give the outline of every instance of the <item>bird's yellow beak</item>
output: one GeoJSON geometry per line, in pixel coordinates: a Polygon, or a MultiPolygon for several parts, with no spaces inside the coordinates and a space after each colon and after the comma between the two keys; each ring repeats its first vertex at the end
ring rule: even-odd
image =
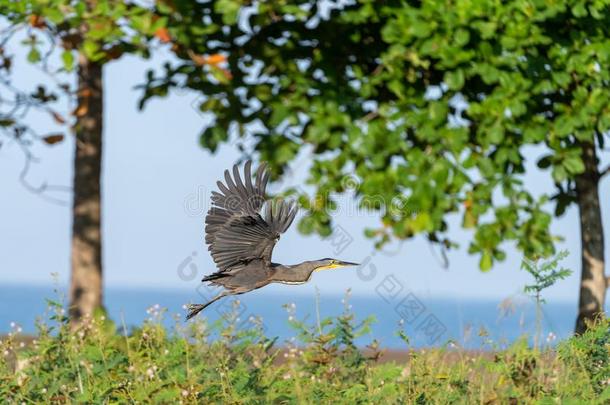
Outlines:
{"type": "Polygon", "coordinates": [[[345,267],[350,266],[356,266],[360,264],[349,262],[337,261],[337,262],[324,266],[316,268],[315,271],[328,270],[332,269],[345,267]]]}
{"type": "Polygon", "coordinates": [[[338,268],[344,266],[342,266],[338,264],[332,264],[330,265],[324,266],[316,268],[316,271],[327,270],[338,268]]]}

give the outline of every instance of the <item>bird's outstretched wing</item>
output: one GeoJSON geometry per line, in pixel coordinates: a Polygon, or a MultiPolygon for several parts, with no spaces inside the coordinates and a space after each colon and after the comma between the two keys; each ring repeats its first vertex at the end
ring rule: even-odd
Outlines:
{"type": "Polygon", "coordinates": [[[296,204],[290,203],[283,200],[273,201],[265,201],[265,190],[269,175],[265,170],[264,166],[259,167],[254,185],[251,179],[251,161],[247,161],[244,170],[244,181],[242,181],[237,165],[233,167],[233,179],[228,170],[224,172],[226,184],[217,182],[220,192],[212,192],[212,205],[206,217],[206,243],[219,272],[224,272],[233,267],[258,259],[270,263],[272,251],[281,233],[285,232],[292,223],[297,212],[296,204]],[[259,214],[264,204],[264,217],[259,214]]]}
{"type": "Polygon", "coordinates": [[[226,185],[219,181],[217,183],[220,193],[213,190],[211,198],[212,205],[207,214],[205,221],[206,225],[205,229],[206,235],[205,240],[206,244],[210,245],[214,242],[217,232],[230,220],[235,217],[257,214],[264,203],[265,199],[265,191],[269,176],[269,172],[265,171],[265,164],[259,166],[256,175],[255,183],[252,184],[251,166],[253,162],[247,161],[244,168],[244,176],[245,184],[241,178],[237,164],[233,166],[233,179],[228,169],[224,173],[226,185]]]}

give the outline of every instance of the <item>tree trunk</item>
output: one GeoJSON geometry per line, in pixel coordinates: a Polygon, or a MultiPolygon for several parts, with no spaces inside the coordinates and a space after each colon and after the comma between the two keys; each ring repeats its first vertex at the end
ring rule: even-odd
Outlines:
{"type": "Polygon", "coordinates": [[[604,269],[604,237],[598,189],[599,178],[598,165],[594,143],[582,143],[582,157],[586,170],[576,178],[577,199],[580,217],[581,243],[581,258],[582,262],[579,307],[579,312],[575,329],[576,334],[583,333],[587,328],[586,321],[592,321],[604,314],[605,297],[607,285],[604,269]]]}
{"type": "Polygon", "coordinates": [[[70,304],[69,312],[72,324],[78,324],[83,316],[92,314],[95,309],[102,306],[102,251],[101,228],[101,186],[100,182],[102,154],[103,89],[102,84],[102,65],[90,61],[80,54],[78,70],[78,105],[75,113],[77,120],[74,129],[76,141],[74,161],[73,198],[73,223],[71,249],[71,271],[70,304]]]}

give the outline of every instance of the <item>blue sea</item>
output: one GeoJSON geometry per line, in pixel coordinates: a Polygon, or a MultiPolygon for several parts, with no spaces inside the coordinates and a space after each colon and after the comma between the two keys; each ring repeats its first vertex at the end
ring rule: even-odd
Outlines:
{"type": "MultiPolygon", "coordinates": [[[[240,303],[238,324],[244,328],[252,327],[251,317],[261,317],[267,337],[279,337],[278,344],[292,338],[297,334],[288,321],[289,315],[317,326],[317,319],[340,314],[346,310],[353,311],[356,323],[371,315],[375,319],[370,332],[356,339],[359,345],[365,346],[375,340],[379,341],[382,347],[397,349],[407,348],[397,332],[403,329],[413,347],[441,346],[453,342],[462,347],[474,349],[501,349],[525,334],[532,338],[536,329],[536,306],[528,297],[520,296],[505,300],[480,300],[423,298],[413,293],[399,296],[386,295],[362,296],[318,296],[269,294],[261,290],[238,297],[240,303]],[[294,314],[288,312],[286,305],[294,310],[294,314]]],[[[154,289],[126,289],[109,287],[105,291],[104,302],[110,317],[120,326],[124,321],[128,327],[140,324],[151,315],[147,309],[156,305],[167,310],[166,324],[169,329],[177,322],[183,322],[185,303],[206,301],[200,296],[208,292],[188,290],[154,289]]],[[[43,317],[48,308],[45,298],[56,300],[57,296],[53,286],[0,285],[0,334],[8,332],[12,321],[23,327],[23,333],[35,333],[35,319],[43,317]]],[[[549,301],[542,308],[542,324],[541,343],[553,345],[571,335],[576,317],[576,302],[549,301]]],[[[202,315],[213,322],[232,306],[233,297],[213,304],[202,315]]]]}

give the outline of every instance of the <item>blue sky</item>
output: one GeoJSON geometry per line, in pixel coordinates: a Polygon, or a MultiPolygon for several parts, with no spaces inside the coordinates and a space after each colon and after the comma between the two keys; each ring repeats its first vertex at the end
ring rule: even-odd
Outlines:
{"type": "MultiPolygon", "coordinates": [[[[207,120],[192,107],[198,95],[181,91],[165,99],[154,99],[141,114],[136,108],[139,92],[132,87],[143,80],[146,67],[159,65],[159,60],[145,61],[128,57],[107,66],[105,72],[105,122],[103,189],[103,226],[105,278],[106,286],[158,287],[196,289],[199,277],[215,270],[203,242],[203,219],[209,195],[225,168],[230,167],[240,156],[234,145],[223,145],[214,156],[198,146],[198,134],[207,120]],[[193,268],[199,273],[192,281],[179,276],[193,268]]],[[[459,229],[459,219],[452,219],[453,238],[461,243],[461,249],[449,253],[450,267],[445,269],[423,238],[393,244],[380,252],[374,251],[372,242],[363,236],[364,227],[376,225],[376,216],[352,213],[349,198],[343,198],[335,219],[344,234],[333,241],[300,235],[294,226],[282,237],[274,252],[274,261],[292,263],[304,260],[334,256],[341,245],[340,259],[362,262],[368,259],[370,275],[374,265],[375,277],[362,276],[354,268],[317,273],[308,286],[268,286],[263,293],[312,294],[318,288],[322,294],[342,293],[349,286],[354,294],[373,295],[381,282],[389,277],[424,297],[494,298],[500,300],[519,293],[529,280],[520,268],[521,254],[511,245],[507,245],[507,260],[486,273],[478,271],[478,258],[466,252],[471,233],[459,229]]],[[[19,183],[18,176],[23,164],[23,157],[16,145],[5,144],[0,150],[0,284],[51,283],[51,272],[58,272],[61,283],[67,284],[69,277],[69,243],[71,220],[69,207],[52,204],[29,192],[19,183]]],[[[572,300],[576,306],[580,261],[578,210],[573,206],[564,216],[553,223],[553,232],[566,238],[559,248],[568,248],[571,254],[563,263],[575,272],[569,279],[549,289],[547,296],[554,300],[572,300]]],[[[37,146],[36,151],[41,161],[32,168],[28,178],[35,184],[45,181],[53,184],[70,185],[72,173],[71,155],[74,145],[71,137],[55,147],[37,146]]],[[[303,154],[295,163],[294,172],[281,184],[272,185],[275,190],[301,182],[306,174],[310,156],[303,154]]],[[[548,172],[529,174],[525,179],[527,185],[541,193],[552,191],[548,172]]],[[[601,187],[604,224],[606,230],[610,229],[609,182],[606,178],[601,187]]],[[[18,73],[19,83],[30,85],[40,75],[30,68],[24,67],[18,73]]],[[[531,168],[542,150],[530,149],[526,154],[531,168]]],[[[32,122],[40,127],[50,124],[48,117],[32,116],[32,122]]],[[[69,202],[69,195],[59,193],[57,197],[69,202]]]]}

